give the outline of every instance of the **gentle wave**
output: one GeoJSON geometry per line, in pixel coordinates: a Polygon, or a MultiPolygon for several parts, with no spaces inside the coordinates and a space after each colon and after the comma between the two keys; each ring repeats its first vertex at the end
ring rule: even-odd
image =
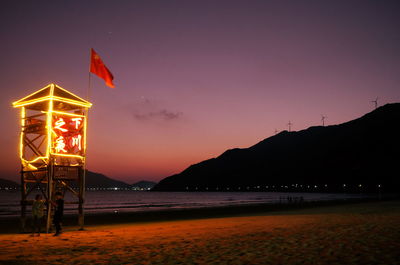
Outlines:
{"type": "MultiPolygon", "coordinates": [[[[124,212],[152,211],[157,210],[180,209],[206,207],[213,207],[235,205],[243,205],[265,203],[288,203],[293,200],[314,201],[319,201],[370,197],[373,195],[357,194],[338,194],[316,193],[291,193],[269,192],[148,192],[126,191],[86,191],[85,211],[91,213],[124,212]]],[[[17,216],[20,214],[20,193],[16,191],[0,191],[0,217],[17,216]]],[[[72,214],[77,213],[77,205],[65,204],[65,214],[72,214]]],[[[65,201],[78,201],[70,194],[66,194],[65,201]]],[[[30,214],[31,207],[27,206],[27,214],[30,214]]],[[[30,195],[30,199],[34,199],[35,193],[30,195]]]]}

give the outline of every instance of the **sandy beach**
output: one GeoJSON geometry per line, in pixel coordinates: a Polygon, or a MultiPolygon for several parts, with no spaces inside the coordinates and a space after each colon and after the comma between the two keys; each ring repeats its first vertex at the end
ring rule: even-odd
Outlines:
{"type": "Polygon", "coordinates": [[[242,216],[166,221],[158,221],[103,225],[88,225],[85,231],[77,231],[75,227],[68,227],[60,237],[54,237],[50,234],[43,234],[39,237],[33,237],[29,234],[0,234],[0,264],[400,264],[400,201],[383,201],[288,210],[242,216]]]}

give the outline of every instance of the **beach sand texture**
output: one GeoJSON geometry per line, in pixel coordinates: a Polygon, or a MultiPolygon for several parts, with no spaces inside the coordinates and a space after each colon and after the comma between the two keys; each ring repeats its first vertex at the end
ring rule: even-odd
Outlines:
{"type": "Polygon", "coordinates": [[[0,264],[387,264],[400,264],[400,201],[387,201],[294,210],[282,212],[266,213],[250,216],[171,221],[87,227],[87,231],[76,231],[70,228],[58,238],[48,234],[43,234],[39,237],[32,237],[28,234],[0,234],[0,264]]]}

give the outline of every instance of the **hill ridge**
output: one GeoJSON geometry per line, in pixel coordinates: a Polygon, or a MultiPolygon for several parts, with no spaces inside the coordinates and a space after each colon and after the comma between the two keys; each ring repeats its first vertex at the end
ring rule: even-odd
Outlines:
{"type": "Polygon", "coordinates": [[[358,192],[356,185],[365,185],[363,191],[376,191],[379,184],[387,190],[393,190],[393,185],[399,183],[394,176],[400,172],[395,162],[400,158],[399,152],[400,144],[396,134],[399,130],[399,126],[390,121],[400,119],[400,103],[392,103],[380,107],[373,111],[353,120],[341,124],[325,126],[312,126],[306,129],[293,132],[283,131],[276,135],[267,138],[247,148],[239,148],[229,149],[216,158],[212,158],[190,166],[180,173],[168,177],[160,181],[153,189],[161,191],[203,190],[240,189],[252,189],[259,186],[269,191],[274,185],[276,190],[282,190],[312,191],[329,191],[342,192],[344,184],[358,192]],[[300,189],[298,185],[311,185],[319,187],[327,185],[326,189],[318,188],[314,190],[300,189]],[[298,184],[297,189],[284,187],[298,184]]]}

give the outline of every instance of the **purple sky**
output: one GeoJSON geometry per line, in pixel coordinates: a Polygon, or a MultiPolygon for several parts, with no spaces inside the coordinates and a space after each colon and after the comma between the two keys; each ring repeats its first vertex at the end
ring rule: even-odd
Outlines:
{"type": "Polygon", "coordinates": [[[17,180],[19,168],[18,153],[18,110],[12,108],[10,103],[52,82],[86,98],[88,82],[89,49],[94,48],[114,75],[116,90],[106,87],[103,81],[93,75],[91,101],[94,105],[90,112],[88,143],[88,169],[131,183],[141,179],[157,180],[180,171],[192,164],[219,155],[228,148],[247,147],[274,134],[274,130],[286,130],[289,119],[293,124],[292,130],[300,130],[321,123],[321,113],[327,116],[326,124],[341,123],[360,116],[373,109],[372,100],[379,96],[379,103],[400,102],[400,1],[230,1],[94,1],[2,1],[0,11],[1,56],[0,73],[2,95],[0,99],[2,135],[1,140],[1,177],[17,180]]]}

